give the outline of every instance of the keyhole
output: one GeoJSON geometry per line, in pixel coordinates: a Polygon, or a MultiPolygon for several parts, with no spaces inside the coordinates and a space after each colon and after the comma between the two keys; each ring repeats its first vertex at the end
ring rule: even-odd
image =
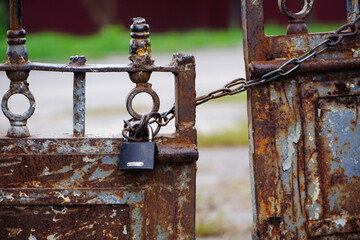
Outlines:
{"type": "Polygon", "coordinates": [[[135,111],[140,114],[142,115],[147,114],[151,112],[153,107],[153,100],[151,96],[147,93],[143,92],[141,92],[134,97],[132,105],[134,110],[135,111]]]}
{"type": "Polygon", "coordinates": [[[13,95],[8,99],[8,106],[11,112],[15,114],[22,115],[30,108],[30,103],[26,96],[18,93],[13,95]]]}

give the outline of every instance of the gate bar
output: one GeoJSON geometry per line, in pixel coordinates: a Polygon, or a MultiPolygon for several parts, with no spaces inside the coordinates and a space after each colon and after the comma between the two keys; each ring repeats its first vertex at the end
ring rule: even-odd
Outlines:
{"type": "Polygon", "coordinates": [[[354,21],[359,14],[360,13],[359,9],[359,5],[358,0],[347,0],[347,17],[348,23],[350,23],[354,21]]]}
{"type": "Polygon", "coordinates": [[[23,20],[22,17],[22,1],[20,0],[10,0],[9,4],[10,8],[10,29],[13,30],[18,30],[22,29],[23,20]]]}
{"type": "Polygon", "coordinates": [[[86,73],[84,73],[74,72],[73,98],[73,131],[74,137],[84,137],[85,133],[85,98],[86,100],[85,91],[86,73]]]}
{"type": "MultiPolygon", "coordinates": [[[[360,58],[342,58],[340,59],[326,59],[321,61],[315,60],[310,60],[302,63],[300,67],[290,75],[296,75],[300,73],[326,72],[333,71],[352,70],[356,70],[360,68],[360,58]]],[[[258,78],[265,74],[278,68],[286,62],[286,60],[273,60],[269,61],[254,61],[250,63],[250,73],[252,78],[258,78]]]]}

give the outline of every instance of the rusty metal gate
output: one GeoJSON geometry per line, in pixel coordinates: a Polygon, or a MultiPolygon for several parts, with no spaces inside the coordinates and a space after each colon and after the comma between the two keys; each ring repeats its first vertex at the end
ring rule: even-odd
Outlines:
{"type": "MultiPolygon", "coordinates": [[[[360,239],[360,104],[360,37],[357,24],[347,24],[336,33],[319,33],[309,34],[304,20],[312,7],[314,0],[304,0],[304,8],[296,14],[287,9],[286,0],[279,0],[279,9],[290,19],[286,36],[268,36],[264,34],[263,0],[242,0],[242,6],[245,56],[248,81],[255,79],[271,71],[276,70],[271,74],[283,75],[280,80],[252,88],[248,92],[248,105],[250,140],[250,164],[252,179],[252,191],[254,220],[253,239],[360,239]]],[[[348,12],[348,23],[359,20],[359,1],[347,0],[348,12]]]]}
{"type": "MultiPolygon", "coordinates": [[[[0,239],[183,239],[195,239],[195,177],[197,156],[195,122],[195,93],[194,89],[195,73],[194,57],[175,54],[169,66],[155,66],[150,57],[149,27],[142,18],[136,18],[131,30],[130,65],[85,65],[85,58],[77,56],[72,58],[69,64],[55,64],[33,63],[29,61],[25,45],[25,31],[22,27],[22,15],[21,0],[10,0],[10,29],[7,33],[8,43],[7,59],[5,64],[0,64],[0,70],[5,71],[10,81],[10,88],[3,97],[1,107],[10,124],[7,135],[0,138],[0,239]],[[120,147],[125,140],[121,137],[102,137],[85,135],[85,84],[86,74],[97,72],[128,72],[136,87],[131,92],[132,99],[137,93],[144,92],[149,93],[154,100],[154,109],[159,103],[148,81],[152,72],[163,72],[175,74],[175,133],[156,137],[155,165],[153,170],[120,171],[119,166],[120,147]],[[32,93],[27,78],[32,71],[74,72],[74,110],[73,114],[74,126],[74,133],[70,135],[47,137],[28,132],[27,121],[35,111],[35,98],[32,93]],[[30,106],[24,114],[14,114],[8,106],[8,99],[15,94],[22,94],[29,100],[30,106]]],[[[142,162],[134,162],[134,167],[141,167],[142,162]]],[[[132,114],[136,114],[131,107],[131,98],[128,104],[132,114]]]]}

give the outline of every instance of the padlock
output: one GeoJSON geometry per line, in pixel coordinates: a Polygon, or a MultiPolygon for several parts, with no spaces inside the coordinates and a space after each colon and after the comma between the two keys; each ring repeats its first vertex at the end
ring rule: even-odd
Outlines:
{"type": "Polygon", "coordinates": [[[152,142],[152,130],[150,126],[148,126],[149,132],[148,142],[130,142],[124,141],[121,146],[120,151],[120,159],[119,166],[120,170],[124,171],[143,170],[153,170],[154,168],[156,150],[156,146],[155,142],[152,142]]]}

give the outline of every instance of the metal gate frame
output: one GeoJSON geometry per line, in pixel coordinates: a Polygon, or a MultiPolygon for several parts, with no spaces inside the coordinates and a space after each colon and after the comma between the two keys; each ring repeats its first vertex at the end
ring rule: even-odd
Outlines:
{"type": "MultiPolygon", "coordinates": [[[[252,185],[252,199],[254,222],[253,239],[360,239],[360,207],[358,187],[360,183],[359,154],[359,142],[360,62],[360,33],[344,40],[340,45],[328,49],[317,57],[304,62],[295,72],[279,81],[248,89],[248,105],[250,148],[250,165],[252,185]]],[[[242,17],[244,36],[244,46],[247,80],[255,79],[278,68],[288,60],[300,56],[329,37],[333,33],[320,33],[308,34],[305,18],[311,9],[314,0],[304,1],[304,8],[298,14],[287,11],[285,0],[279,0],[279,7],[289,19],[287,35],[281,36],[266,36],[264,31],[263,0],[242,0],[242,17]]],[[[348,0],[348,23],[352,22],[359,14],[359,1],[348,0]]]]}
{"type": "MultiPolygon", "coordinates": [[[[169,66],[156,66],[152,61],[145,63],[133,63],[125,65],[86,65],[84,57],[73,57],[69,64],[31,63],[28,59],[26,47],[26,33],[22,26],[22,0],[10,0],[10,29],[7,34],[9,47],[7,53],[7,62],[0,65],[0,71],[5,71],[10,81],[10,87],[2,101],[2,110],[10,121],[8,136],[0,136],[0,239],[85,239],[195,239],[195,184],[196,162],[198,155],[196,144],[195,115],[195,66],[194,57],[175,53],[169,66]],[[120,137],[92,136],[85,134],[85,82],[87,73],[100,73],[103,72],[128,72],[129,74],[159,72],[172,73],[175,77],[175,133],[160,136],[155,139],[157,146],[155,169],[151,171],[123,172],[118,169],[119,161],[120,147],[124,139],[120,137]],[[30,135],[26,123],[35,110],[35,99],[30,90],[27,78],[31,71],[74,72],[74,134],[53,137],[30,135]],[[8,99],[14,94],[21,94],[28,98],[31,107],[23,115],[13,114],[7,105],[8,99]]],[[[143,56],[139,50],[137,54],[150,59],[150,55],[143,56]]]]}

